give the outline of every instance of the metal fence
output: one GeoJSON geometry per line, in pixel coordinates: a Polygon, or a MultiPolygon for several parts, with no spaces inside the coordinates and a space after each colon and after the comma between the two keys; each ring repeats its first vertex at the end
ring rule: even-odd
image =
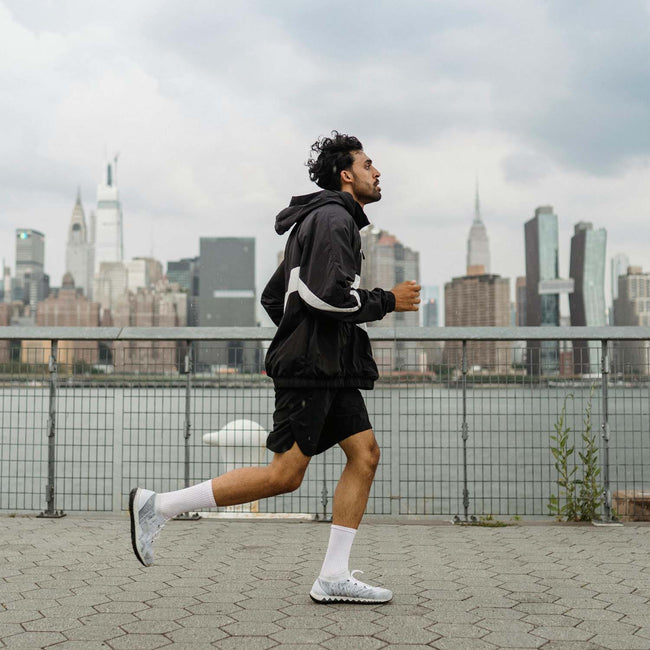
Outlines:
{"type": "MultiPolygon", "coordinates": [[[[547,516],[553,495],[565,506],[567,489],[559,485],[557,432],[564,433],[566,468],[578,502],[587,466],[594,468],[592,499],[604,520],[623,514],[645,514],[645,494],[650,499],[650,328],[370,328],[381,377],[374,390],[365,393],[370,417],[383,454],[366,512],[385,515],[442,515],[467,520],[481,516],[547,516]]],[[[273,382],[263,373],[264,350],[275,330],[263,328],[22,328],[0,327],[0,511],[58,516],[70,511],[123,511],[131,488],[138,485],[159,491],[178,489],[242,465],[267,463],[271,456],[263,444],[271,427],[274,402],[273,382]]],[[[332,496],[345,459],[337,448],[313,459],[300,490],[231,510],[264,513],[302,513],[327,518],[331,513],[332,496]]]]}

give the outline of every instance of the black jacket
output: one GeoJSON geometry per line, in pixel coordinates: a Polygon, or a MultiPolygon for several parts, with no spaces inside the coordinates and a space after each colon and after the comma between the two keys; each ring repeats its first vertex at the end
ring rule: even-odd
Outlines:
{"type": "Polygon", "coordinates": [[[348,192],[323,191],[293,198],[288,208],[278,214],[275,228],[279,235],[293,227],[286,245],[284,259],[263,291],[261,302],[278,329],[266,356],[266,371],[277,386],[357,387],[372,388],[378,374],[364,323],[381,319],[396,306],[393,293],[378,288],[370,291],[359,288],[362,258],[360,230],[369,223],[361,207],[348,192]]]}

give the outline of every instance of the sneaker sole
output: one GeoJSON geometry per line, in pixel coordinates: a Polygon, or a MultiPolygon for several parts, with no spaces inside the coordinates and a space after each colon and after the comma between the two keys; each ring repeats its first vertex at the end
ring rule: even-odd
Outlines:
{"type": "Polygon", "coordinates": [[[136,542],[137,535],[139,534],[139,527],[136,521],[134,503],[138,488],[135,488],[131,490],[129,497],[129,503],[130,525],[132,546],[135,555],[139,562],[144,566],[149,566],[144,561],[139,552],[136,542]]]}
{"type": "Polygon", "coordinates": [[[392,599],[368,599],[351,597],[337,596],[326,596],[316,595],[312,592],[310,592],[310,598],[315,602],[320,604],[339,603],[371,604],[381,604],[389,602],[392,599]]]}

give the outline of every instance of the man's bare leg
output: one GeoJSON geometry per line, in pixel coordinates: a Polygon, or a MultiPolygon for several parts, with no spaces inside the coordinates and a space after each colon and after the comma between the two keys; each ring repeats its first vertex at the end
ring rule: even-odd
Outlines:
{"type": "Polygon", "coordinates": [[[275,453],[271,463],[263,467],[249,467],[235,469],[216,478],[212,479],[212,489],[215,502],[219,506],[227,506],[236,505],[296,490],[302,482],[306,470],[311,458],[303,454],[296,442],[288,451],[281,453],[275,453]]]}
{"type": "Polygon", "coordinates": [[[144,566],[150,566],[153,562],[153,543],[159,531],[169,519],[184,512],[219,506],[225,506],[245,503],[262,498],[295,490],[300,486],[310,458],[302,453],[295,442],[287,452],[275,454],[270,464],[265,467],[252,467],[236,469],[214,479],[180,490],[160,494],[140,488],[135,488],[130,492],[129,503],[132,545],[136,556],[144,566]]]}
{"type": "Polygon", "coordinates": [[[343,440],[340,445],[347,457],[347,462],[335,490],[333,505],[333,524],[354,529],[358,527],[364,513],[377,466],[380,458],[380,451],[372,430],[366,430],[343,440]]]}
{"type": "Polygon", "coordinates": [[[346,454],[347,462],[335,491],[333,510],[333,519],[327,551],[320,574],[314,584],[310,593],[311,598],[319,603],[342,602],[367,602],[382,603],[392,600],[392,592],[387,589],[368,585],[355,578],[349,571],[349,556],[358,526],[365,510],[371,486],[379,460],[380,452],[372,430],[366,430],[342,441],[340,445],[346,454]]]}

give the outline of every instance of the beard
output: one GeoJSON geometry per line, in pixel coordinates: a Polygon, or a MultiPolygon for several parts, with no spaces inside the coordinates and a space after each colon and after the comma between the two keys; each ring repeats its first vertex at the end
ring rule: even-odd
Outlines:
{"type": "Polygon", "coordinates": [[[380,201],[382,197],[381,192],[378,186],[374,186],[370,187],[365,186],[357,189],[355,187],[355,194],[360,202],[367,204],[380,201]]]}

